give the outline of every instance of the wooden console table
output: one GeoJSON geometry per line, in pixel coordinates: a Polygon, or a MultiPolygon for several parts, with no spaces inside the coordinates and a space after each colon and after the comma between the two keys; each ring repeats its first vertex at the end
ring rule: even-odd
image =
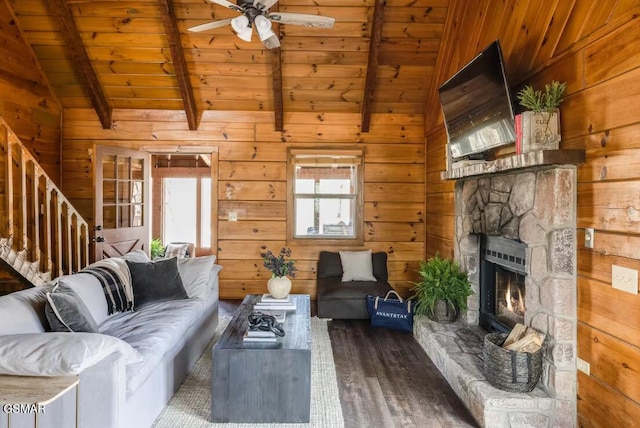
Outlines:
{"type": "Polygon", "coordinates": [[[15,428],[69,428],[77,426],[77,390],[79,378],[75,376],[42,377],[38,376],[16,376],[0,375],[0,428],[10,427],[15,428]]]}
{"type": "Polygon", "coordinates": [[[248,295],[245,299],[228,326],[213,348],[212,389],[212,422],[268,423],[305,423],[310,421],[311,357],[310,302],[310,295],[293,295],[297,308],[295,312],[287,312],[284,324],[285,336],[278,339],[277,343],[243,343],[243,336],[248,327],[248,316],[261,295],[248,295]]]}

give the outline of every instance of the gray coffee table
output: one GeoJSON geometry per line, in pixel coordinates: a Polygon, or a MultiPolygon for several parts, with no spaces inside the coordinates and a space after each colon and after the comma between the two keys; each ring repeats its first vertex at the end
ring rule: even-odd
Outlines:
{"type": "Polygon", "coordinates": [[[242,338],[248,327],[248,316],[256,302],[260,299],[260,295],[248,295],[212,350],[213,365],[212,372],[212,422],[263,423],[309,423],[310,415],[311,362],[310,295],[294,295],[297,311],[287,313],[284,328],[286,334],[275,343],[244,343],[242,338]]]}

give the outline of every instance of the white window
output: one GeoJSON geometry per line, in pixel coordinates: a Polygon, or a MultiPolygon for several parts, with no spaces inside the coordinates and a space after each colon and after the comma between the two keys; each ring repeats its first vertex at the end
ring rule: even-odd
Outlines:
{"type": "Polygon", "coordinates": [[[362,178],[362,154],[360,150],[309,150],[291,148],[289,154],[289,187],[291,196],[289,206],[289,239],[328,240],[350,240],[361,244],[362,219],[362,178]]]}

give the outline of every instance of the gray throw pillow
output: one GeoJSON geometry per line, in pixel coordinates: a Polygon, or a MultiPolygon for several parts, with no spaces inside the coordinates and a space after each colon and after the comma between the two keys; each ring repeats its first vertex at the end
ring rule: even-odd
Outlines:
{"type": "Polygon", "coordinates": [[[131,274],[134,299],[137,308],[149,303],[175,300],[186,299],[188,296],[178,270],[176,258],[158,260],[153,262],[136,263],[126,260],[131,274]]]}
{"type": "Polygon", "coordinates": [[[46,293],[45,315],[53,332],[85,332],[98,333],[98,327],[88,308],[78,295],[71,288],[56,284],[50,292],[46,293]]]}

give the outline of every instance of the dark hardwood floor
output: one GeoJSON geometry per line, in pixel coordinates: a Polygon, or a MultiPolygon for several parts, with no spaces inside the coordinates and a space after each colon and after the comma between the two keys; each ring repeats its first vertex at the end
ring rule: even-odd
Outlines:
{"type": "MultiPolygon", "coordinates": [[[[332,345],[345,427],[349,428],[364,427],[428,427],[439,428],[462,427],[478,427],[471,415],[411,334],[384,329],[371,328],[368,321],[350,320],[331,320],[327,326],[332,345]]],[[[220,315],[232,315],[241,302],[240,300],[220,300],[220,315]]],[[[312,316],[315,315],[315,302],[312,302],[312,316]]]]}

